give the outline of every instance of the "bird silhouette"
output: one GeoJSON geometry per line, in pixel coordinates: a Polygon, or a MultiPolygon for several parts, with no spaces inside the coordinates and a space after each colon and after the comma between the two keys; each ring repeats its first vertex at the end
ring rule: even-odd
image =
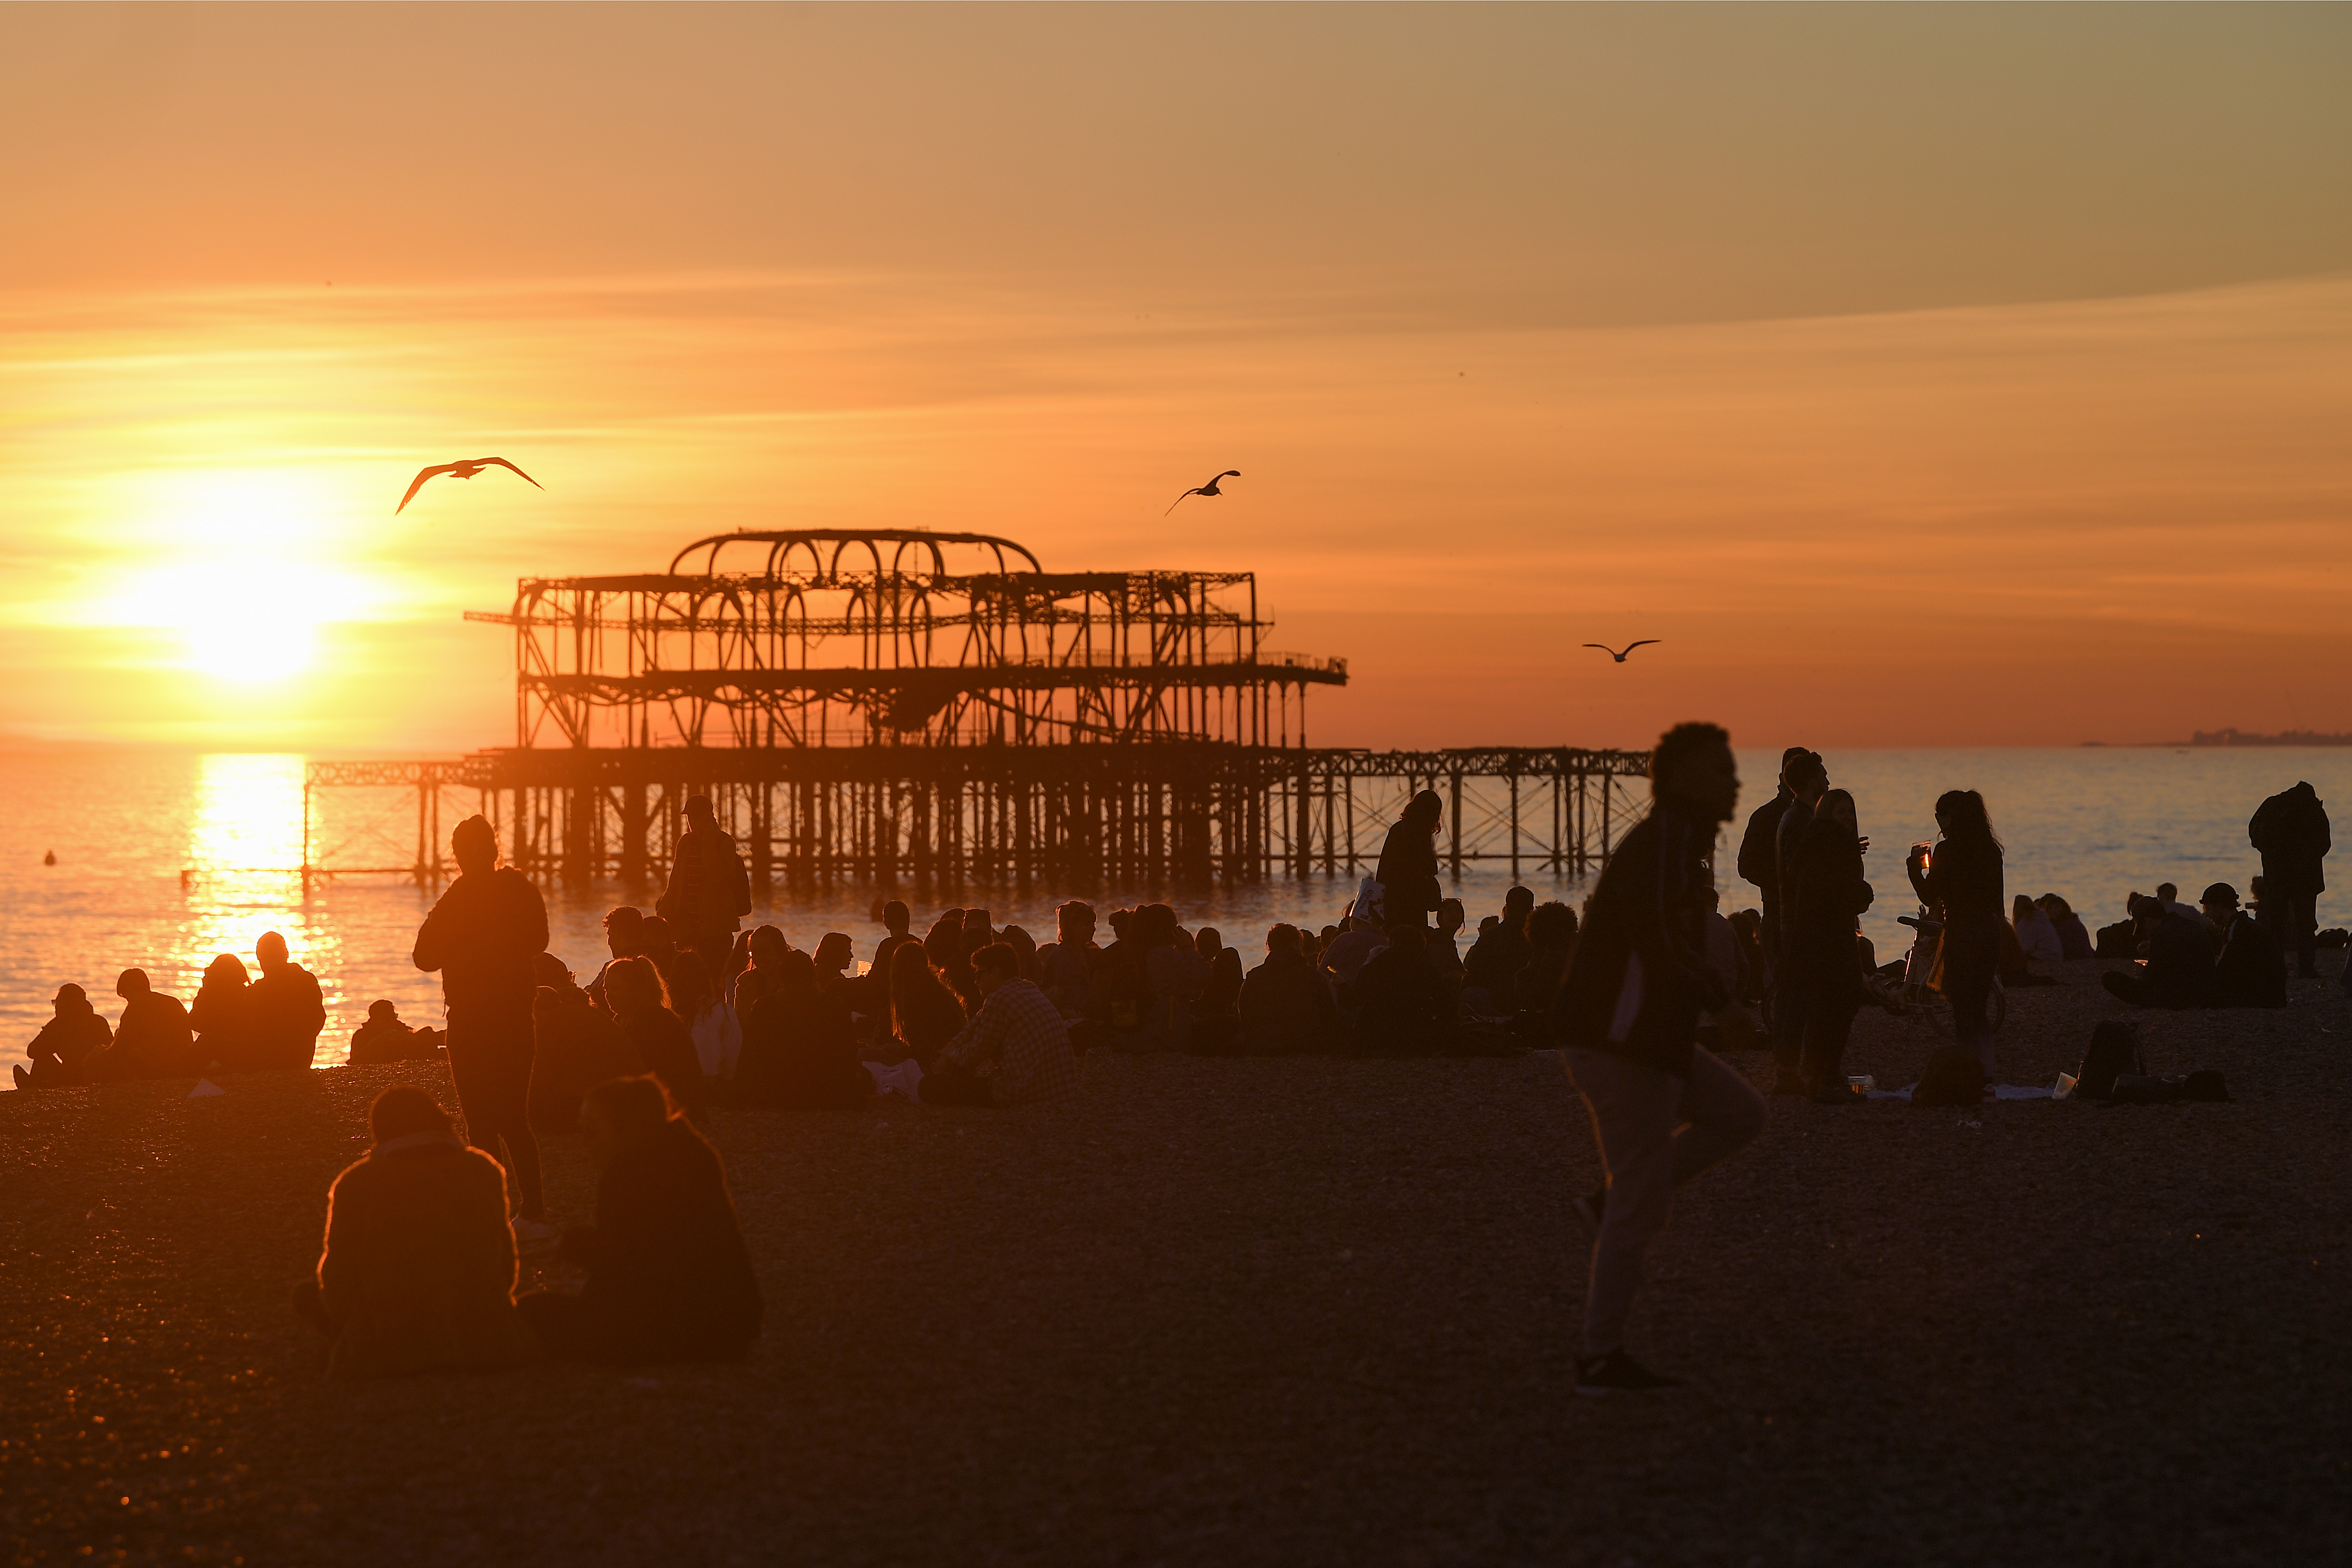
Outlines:
{"type": "Polygon", "coordinates": [[[1657,643],[1663,639],[1643,639],[1630,644],[1622,651],[1610,649],[1605,645],[1594,644],[1581,645],[1587,647],[1596,648],[1610,653],[1615,663],[1622,664],[1626,662],[1627,655],[1635,648],[1657,643]]]}
{"type": "Polygon", "coordinates": [[[1213,498],[1221,495],[1220,484],[1223,479],[1230,477],[1241,477],[1239,470],[1226,470],[1217,475],[1203,485],[1181,491],[1163,515],[1172,512],[1174,506],[1188,497],[1195,495],[1213,498]]]}
{"type": "Polygon", "coordinates": [[[425,483],[432,478],[444,474],[461,479],[471,479],[488,466],[494,465],[507,468],[541,489],[544,488],[518,467],[503,458],[488,457],[424,468],[415,478],[395,511],[396,516],[412,500],[425,483]]]}

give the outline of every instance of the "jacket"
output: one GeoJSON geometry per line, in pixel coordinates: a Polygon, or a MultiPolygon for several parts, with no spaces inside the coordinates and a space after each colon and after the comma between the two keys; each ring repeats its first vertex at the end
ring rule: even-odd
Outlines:
{"type": "Polygon", "coordinates": [[[1433,915],[1442,900],[1433,836],[1402,820],[1389,828],[1374,875],[1382,887],[1382,911],[1387,920],[1433,915]]]}
{"type": "Polygon", "coordinates": [[[2300,782],[2287,791],[2265,799],[2249,822],[2249,840],[2262,856],[2266,894],[2315,894],[2325,890],[2321,862],[2331,848],[2329,819],[2308,782],[2300,782]]]}
{"type": "Polygon", "coordinates": [[[338,1175],[330,1193],[324,1249],[316,1271],[323,1307],[341,1326],[329,1359],[331,1377],[397,1376],[432,1369],[509,1367],[536,1358],[537,1343],[512,1303],[518,1260],[508,1220],[505,1173],[493,1159],[440,1133],[422,1133],[383,1143],[338,1175]]]}
{"type": "Polygon", "coordinates": [[[565,1232],[562,1255],[586,1269],[589,1279],[580,1299],[593,1358],[620,1362],[733,1359],[743,1354],[761,1326],[763,1305],[718,1153],[685,1120],[677,1118],[617,1156],[599,1178],[595,1226],[565,1232]]]}
{"type": "Polygon", "coordinates": [[[453,1014],[474,1007],[527,1012],[537,987],[534,960],[547,947],[549,933],[545,907],[537,889],[515,868],[504,866],[487,875],[462,873],[443,894],[418,931],[412,960],[420,971],[442,973],[445,996],[453,1014]]]}
{"type": "Polygon", "coordinates": [[[1336,1004],[1320,973],[1311,962],[1297,952],[1269,952],[1265,960],[1244,977],[1238,1002],[1245,1053],[1263,1056],[1319,1053],[1331,1049],[1337,1021],[1336,1004]]]}
{"type": "Polygon", "coordinates": [[[1574,957],[1554,1005],[1551,1033],[1562,1046],[1615,1053],[1675,1076],[1687,1076],[1699,1016],[1728,1004],[1728,989],[1706,962],[1700,894],[1710,885],[1706,861],[1715,843],[1715,825],[1672,797],[1662,797],[1617,847],[1591,894],[1574,957]]]}

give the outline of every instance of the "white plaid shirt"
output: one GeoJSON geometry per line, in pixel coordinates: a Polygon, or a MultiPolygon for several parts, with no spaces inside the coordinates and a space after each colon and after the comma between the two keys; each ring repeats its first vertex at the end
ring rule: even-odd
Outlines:
{"type": "Polygon", "coordinates": [[[941,1066],[982,1068],[992,1064],[993,1099],[999,1106],[1066,1100],[1076,1095],[1079,1068],[1068,1042],[1067,1026],[1052,1001],[1031,982],[1013,977],[1001,984],[986,996],[977,1016],[943,1047],[939,1059],[941,1066]]]}

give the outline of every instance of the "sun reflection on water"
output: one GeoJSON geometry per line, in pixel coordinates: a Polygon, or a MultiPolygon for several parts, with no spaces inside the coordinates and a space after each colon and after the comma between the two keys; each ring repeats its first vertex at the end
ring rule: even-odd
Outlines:
{"type": "MultiPolygon", "coordinates": [[[[180,931],[184,959],[198,973],[218,953],[233,953],[257,976],[254,946],[263,932],[275,930],[286,937],[293,961],[319,976],[331,1012],[341,996],[341,955],[331,927],[314,919],[315,906],[302,885],[305,759],[296,754],[208,754],[200,760],[186,859],[186,912],[180,931]]],[[[320,1037],[318,1059],[326,1060],[331,1031],[320,1037]]]]}

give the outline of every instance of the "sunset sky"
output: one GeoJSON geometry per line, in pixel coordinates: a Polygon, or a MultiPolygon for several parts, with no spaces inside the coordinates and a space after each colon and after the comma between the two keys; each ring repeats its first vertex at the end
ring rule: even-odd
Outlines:
{"type": "Polygon", "coordinates": [[[1311,739],[1331,744],[1642,743],[1674,719],[1717,717],[1747,745],[2035,744],[2166,739],[2220,726],[2352,729],[2352,7],[2327,6],[26,7],[0,7],[0,743],[108,741],[439,755],[512,739],[508,637],[458,614],[507,605],[517,576],[654,568],[692,536],[746,526],[924,526],[1009,533],[1054,567],[1255,569],[1279,647],[1349,657],[1352,687],[1317,698],[1311,739]],[[507,455],[541,479],[439,480],[396,520],[391,509],[422,463],[507,455]],[[1162,520],[1171,497],[1224,468],[1244,478],[1162,520]],[[1621,668],[1578,644],[1662,637],[1621,668]]]}

